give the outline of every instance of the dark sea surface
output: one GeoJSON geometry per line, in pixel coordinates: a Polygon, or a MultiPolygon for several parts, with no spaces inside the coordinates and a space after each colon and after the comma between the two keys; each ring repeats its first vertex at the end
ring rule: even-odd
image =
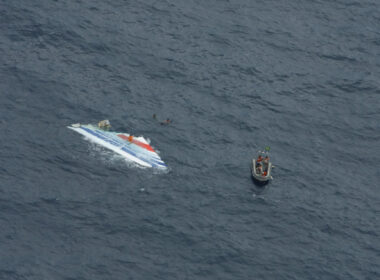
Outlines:
{"type": "Polygon", "coordinates": [[[380,279],[380,1],[376,0],[275,0],[198,1],[194,0],[151,1],[92,0],[40,1],[0,0],[0,279],[278,279],[380,279]],[[110,152],[87,141],[66,127],[73,123],[95,123],[108,117],[115,130],[146,136],[170,168],[167,173],[136,167],[110,152]],[[274,180],[264,187],[256,186],[250,175],[251,161],[256,151],[270,145],[274,180]],[[160,120],[171,118],[174,123],[163,127],[151,117],[155,112],[160,120]]]}

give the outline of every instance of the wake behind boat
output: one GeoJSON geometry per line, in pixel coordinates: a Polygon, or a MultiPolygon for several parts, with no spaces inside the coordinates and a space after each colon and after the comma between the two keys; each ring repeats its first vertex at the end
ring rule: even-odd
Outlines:
{"type": "Polygon", "coordinates": [[[129,160],[139,164],[144,167],[149,167],[161,169],[167,169],[167,165],[163,162],[157,152],[152,148],[147,140],[143,137],[135,137],[129,134],[125,133],[112,132],[108,130],[111,126],[108,120],[99,122],[98,126],[89,124],[85,125],[77,123],[67,127],[83,135],[92,141],[115,152],[129,160]]]}

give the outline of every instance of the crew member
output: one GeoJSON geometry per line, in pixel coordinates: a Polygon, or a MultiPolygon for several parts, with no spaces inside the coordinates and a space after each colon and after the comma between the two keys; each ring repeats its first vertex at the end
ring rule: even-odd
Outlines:
{"type": "Polygon", "coordinates": [[[261,174],[263,170],[262,171],[262,166],[259,162],[256,169],[256,172],[259,174],[261,174]]]}
{"type": "Polygon", "coordinates": [[[267,155],[263,161],[265,164],[269,164],[269,158],[267,155]]]}
{"type": "Polygon", "coordinates": [[[259,163],[263,160],[263,157],[260,155],[259,155],[256,162],[259,163]]]}

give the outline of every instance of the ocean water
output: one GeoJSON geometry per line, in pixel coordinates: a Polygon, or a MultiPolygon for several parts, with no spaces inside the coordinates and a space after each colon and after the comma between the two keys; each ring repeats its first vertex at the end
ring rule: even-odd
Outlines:
{"type": "Polygon", "coordinates": [[[380,279],[380,170],[380,2],[375,0],[224,1],[220,0],[134,1],[110,0],[96,1],[0,0],[0,279],[339,279],[380,279]],[[73,123],[93,123],[106,118],[110,120],[115,130],[146,136],[170,168],[166,174],[140,168],[87,141],[65,127],[73,123]],[[256,186],[250,175],[251,161],[257,150],[270,145],[274,180],[264,187],[256,186]],[[151,117],[156,113],[159,120],[172,119],[172,125],[162,126],[151,117]]]}

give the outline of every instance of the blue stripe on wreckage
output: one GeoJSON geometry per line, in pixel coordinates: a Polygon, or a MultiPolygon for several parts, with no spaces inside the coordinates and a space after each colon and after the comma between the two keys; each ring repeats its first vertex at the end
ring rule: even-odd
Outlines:
{"type": "Polygon", "coordinates": [[[100,131],[90,129],[85,127],[80,128],[91,134],[101,139],[106,142],[111,144],[132,155],[139,159],[149,163],[154,167],[158,167],[158,165],[165,167],[166,167],[166,164],[161,160],[153,158],[150,158],[150,159],[139,156],[131,150],[125,145],[119,142],[112,139],[100,131]]]}

